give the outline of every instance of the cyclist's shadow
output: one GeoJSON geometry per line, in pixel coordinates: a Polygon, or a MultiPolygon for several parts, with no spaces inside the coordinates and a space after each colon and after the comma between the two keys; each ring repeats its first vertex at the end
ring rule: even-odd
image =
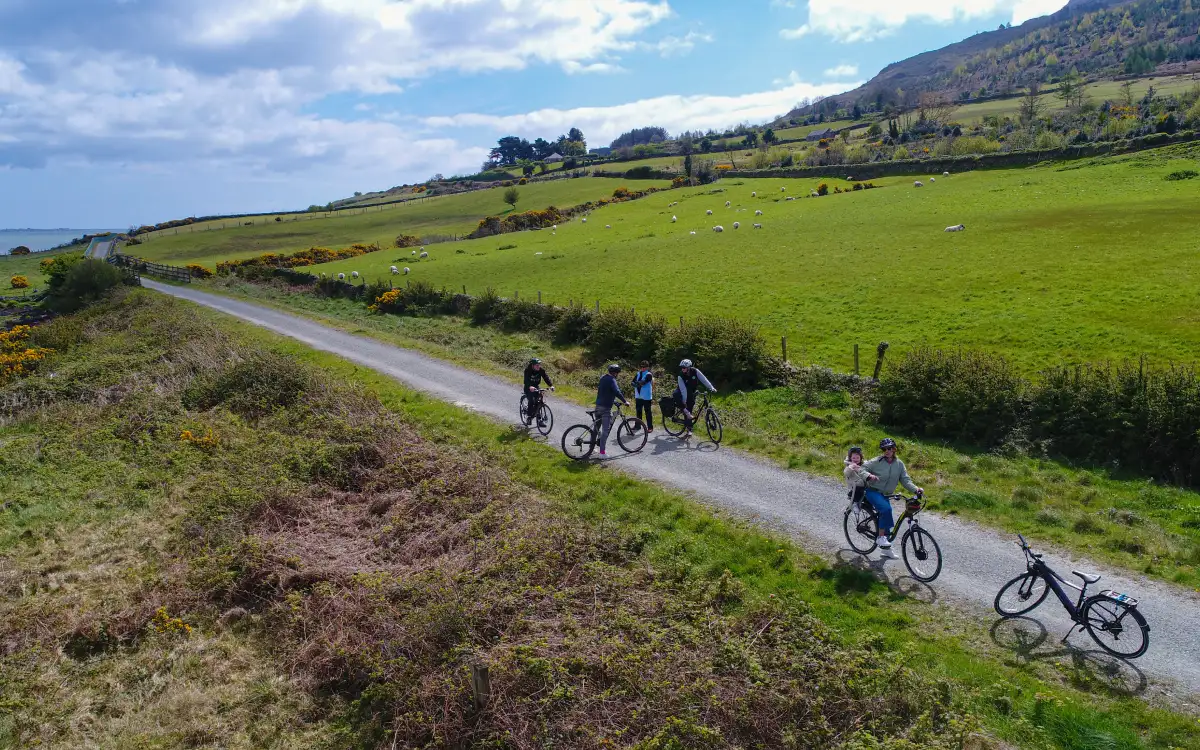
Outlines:
{"type": "Polygon", "coordinates": [[[877,550],[867,557],[851,549],[844,548],[835,553],[839,563],[845,566],[868,572],[886,585],[894,594],[919,601],[926,604],[935,604],[939,599],[937,592],[929,585],[913,578],[905,572],[893,577],[888,574],[887,567],[888,563],[899,564],[903,571],[903,561],[896,559],[883,559],[877,550]]]}
{"type": "Polygon", "coordinates": [[[710,441],[685,440],[664,435],[651,438],[647,447],[653,446],[650,454],[657,455],[679,452],[687,452],[710,453],[719,450],[719,445],[710,441]]]}
{"type": "MultiPolygon", "coordinates": [[[[1050,633],[1042,622],[1032,617],[1021,616],[1009,618],[999,618],[989,630],[990,639],[999,647],[1013,653],[1021,663],[1059,661],[1064,657],[1069,657],[1073,671],[1067,675],[1072,683],[1084,689],[1098,686],[1113,694],[1121,696],[1139,696],[1147,689],[1148,681],[1146,675],[1129,661],[1112,655],[1100,649],[1085,649],[1077,647],[1069,641],[1061,643],[1057,640],[1048,644],[1050,633]]],[[[1073,637],[1090,637],[1085,633],[1076,631],[1073,637]]]]}

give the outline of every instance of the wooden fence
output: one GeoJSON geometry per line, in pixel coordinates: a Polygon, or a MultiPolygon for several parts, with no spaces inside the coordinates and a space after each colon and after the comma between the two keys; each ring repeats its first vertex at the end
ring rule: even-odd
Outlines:
{"type": "Polygon", "coordinates": [[[179,283],[191,283],[192,278],[190,270],[184,268],[151,262],[135,257],[114,252],[105,259],[111,264],[132,270],[139,275],[144,274],[179,283]]]}

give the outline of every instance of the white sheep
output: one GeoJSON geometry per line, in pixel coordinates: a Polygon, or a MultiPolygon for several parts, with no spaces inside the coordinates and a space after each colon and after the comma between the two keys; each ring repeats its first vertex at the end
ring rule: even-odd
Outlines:
{"type": "Polygon", "coordinates": [[[581,220],[582,223],[586,223],[587,222],[587,218],[585,217],[584,216],[581,220]]]}
{"type": "Polygon", "coordinates": [[[724,231],[724,227],[719,225],[713,227],[713,231],[717,233],[723,232],[724,231]]]}
{"type": "Polygon", "coordinates": [[[416,256],[417,255],[417,251],[416,250],[412,250],[411,253],[412,256],[416,256]]]}
{"type": "Polygon", "coordinates": [[[923,187],[923,183],[920,181],[915,181],[914,183],[914,187],[917,188],[923,187]]]}
{"type": "Polygon", "coordinates": [[[352,279],[358,279],[360,276],[359,272],[355,271],[351,273],[352,279]]]}
{"type": "Polygon", "coordinates": [[[781,193],[784,192],[786,192],[786,187],[781,187],[781,193]]]}
{"type": "Polygon", "coordinates": [[[676,223],[677,221],[677,216],[673,215],[671,219],[671,223],[676,223]]]}
{"type": "Polygon", "coordinates": [[[345,274],[343,273],[338,273],[337,278],[340,282],[345,280],[345,274]]]}
{"type": "Polygon", "coordinates": [[[606,224],[605,227],[605,229],[610,229],[611,227],[611,225],[606,224]]]}
{"type": "Polygon", "coordinates": [[[421,248],[420,246],[420,251],[423,252],[425,251],[425,247],[423,245],[421,248]]]}
{"type": "Polygon", "coordinates": [[[539,252],[535,252],[535,256],[539,256],[543,255],[543,254],[540,250],[539,252]]]}
{"type": "Polygon", "coordinates": [[[400,272],[399,271],[397,267],[393,265],[394,266],[390,266],[390,272],[392,275],[396,275],[400,272]]]}
{"type": "Polygon", "coordinates": [[[409,267],[405,267],[403,270],[403,274],[407,276],[410,272],[410,268],[409,267]]]}
{"type": "Polygon", "coordinates": [[[753,228],[757,229],[761,229],[763,225],[760,223],[753,223],[753,228]]]}
{"type": "Polygon", "coordinates": [[[943,177],[949,177],[950,175],[951,174],[947,171],[943,173],[943,177]]]}
{"type": "Polygon", "coordinates": [[[756,191],[752,191],[751,197],[753,198],[756,197],[757,194],[756,191]]]}
{"type": "Polygon", "coordinates": [[[820,197],[820,194],[816,191],[815,190],[810,192],[810,197],[820,197]]]}
{"type": "Polygon", "coordinates": [[[930,183],[934,183],[936,182],[936,178],[934,177],[930,177],[929,180],[930,183]]]}
{"type": "Polygon", "coordinates": [[[706,213],[706,215],[711,216],[713,213],[713,211],[711,210],[707,210],[706,213]]]}
{"type": "Polygon", "coordinates": [[[789,201],[793,201],[796,199],[792,196],[788,196],[785,200],[786,201],[791,202],[789,201]]]}
{"type": "Polygon", "coordinates": [[[756,210],[755,212],[755,216],[761,216],[763,215],[763,211],[761,210],[756,210]]]}
{"type": "Polygon", "coordinates": [[[557,229],[557,225],[555,224],[553,225],[552,226],[552,230],[556,231],[557,229]]]}
{"type": "Polygon", "coordinates": [[[696,232],[694,230],[690,232],[690,235],[695,236],[696,234],[696,232]]]}
{"type": "Polygon", "coordinates": [[[740,228],[740,223],[738,222],[734,222],[733,225],[732,225],[735,230],[740,228]]]}
{"type": "Polygon", "coordinates": [[[943,231],[948,232],[957,232],[964,231],[966,227],[962,224],[950,226],[943,231]]]}
{"type": "Polygon", "coordinates": [[[426,252],[421,252],[419,256],[420,259],[425,259],[429,257],[429,254],[426,252]]]}
{"type": "Polygon", "coordinates": [[[731,202],[730,201],[726,201],[725,203],[725,207],[728,208],[731,206],[731,202]]]}

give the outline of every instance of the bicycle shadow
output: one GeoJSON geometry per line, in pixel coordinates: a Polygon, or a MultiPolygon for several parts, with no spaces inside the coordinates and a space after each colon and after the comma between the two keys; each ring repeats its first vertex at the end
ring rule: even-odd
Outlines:
{"type": "Polygon", "coordinates": [[[650,439],[650,444],[654,444],[654,449],[650,452],[654,455],[684,451],[685,452],[712,453],[719,449],[719,445],[710,441],[684,440],[664,434],[650,439]]]}
{"type": "Polygon", "coordinates": [[[887,563],[898,563],[903,571],[903,561],[898,559],[885,558],[877,551],[865,556],[849,548],[841,548],[835,555],[839,565],[871,574],[877,580],[885,584],[894,594],[907,598],[911,598],[926,604],[935,604],[940,600],[937,591],[927,584],[917,580],[904,571],[894,577],[887,573],[887,563]]]}
{"type": "MultiPolygon", "coordinates": [[[[1050,637],[1049,631],[1041,621],[1027,616],[1009,618],[1000,618],[989,628],[989,636],[994,644],[1013,653],[1019,663],[1026,664],[1035,662],[1063,664],[1064,657],[1069,660],[1071,671],[1065,675],[1075,687],[1088,690],[1098,687],[1112,694],[1123,697],[1137,696],[1144,693],[1149,683],[1145,674],[1128,660],[1122,659],[1097,648],[1088,649],[1075,646],[1071,642],[1046,644],[1050,637]]],[[[1076,631],[1072,637],[1090,637],[1085,633],[1076,631]]]]}

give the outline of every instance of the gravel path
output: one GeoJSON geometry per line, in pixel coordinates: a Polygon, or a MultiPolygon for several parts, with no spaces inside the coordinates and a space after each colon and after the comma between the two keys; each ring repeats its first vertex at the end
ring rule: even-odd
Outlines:
{"type": "MultiPolygon", "coordinates": [[[[1017,651],[1015,659],[1061,660],[1130,692],[1141,693],[1150,683],[1179,699],[1200,694],[1200,595],[1130,574],[1117,575],[1099,565],[1045,548],[1047,562],[1070,579],[1073,568],[1105,575],[1093,591],[1112,588],[1137,598],[1152,630],[1149,652],[1130,665],[1103,655],[1085,632],[1076,632],[1064,646],[1058,642],[1072,624],[1053,595],[1025,621],[999,623],[991,608],[998,588],[1023,570],[1023,559],[1013,537],[946,516],[926,512],[923,525],[938,539],[945,560],[941,576],[928,587],[908,577],[902,561],[871,556],[869,565],[910,596],[932,602],[950,602],[991,623],[994,640],[1017,651]]],[[[740,452],[703,443],[683,443],[656,431],[642,453],[609,458],[608,465],[692,494],[697,498],[791,536],[807,547],[851,563],[862,559],[846,546],[841,524],[846,494],[839,481],[782,469],[740,452]]],[[[143,279],[143,286],[221,311],[391,376],[413,388],[505,423],[515,423],[520,386],[462,369],[444,361],[258,305],[143,279]]],[[[587,420],[583,409],[548,394],[556,425],[548,441],[557,448],[564,428],[587,420]]],[[[620,455],[613,432],[610,447],[620,455]]]]}

